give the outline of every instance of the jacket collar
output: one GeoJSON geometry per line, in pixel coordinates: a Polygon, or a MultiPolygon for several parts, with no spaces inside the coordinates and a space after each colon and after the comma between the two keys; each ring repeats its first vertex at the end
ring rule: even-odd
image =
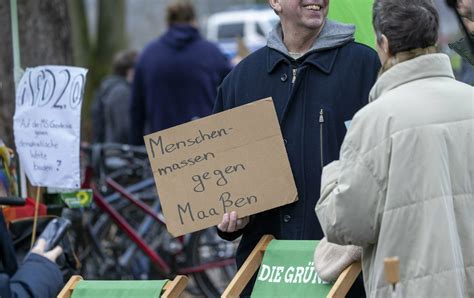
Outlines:
{"type": "Polygon", "coordinates": [[[326,74],[330,74],[332,70],[337,57],[338,49],[326,50],[320,52],[318,51],[308,53],[296,60],[294,60],[290,57],[284,54],[273,49],[269,48],[269,51],[267,65],[267,70],[270,74],[276,67],[280,63],[285,63],[289,65],[294,63],[299,64],[309,64],[314,66],[326,74]]]}
{"type": "Polygon", "coordinates": [[[444,54],[426,54],[404,62],[395,65],[381,75],[371,90],[369,97],[369,102],[374,101],[385,93],[399,86],[416,80],[433,77],[446,77],[454,79],[454,75],[451,66],[450,61],[448,56],[444,54]]]}
{"type": "Polygon", "coordinates": [[[285,45],[284,46],[282,29],[280,22],[270,33],[267,42],[267,46],[270,50],[270,54],[268,56],[267,71],[270,73],[281,62],[285,62],[288,64],[310,64],[318,68],[328,75],[331,71],[338,51],[333,49],[337,49],[354,40],[354,36],[355,26],[344,24],[329,20],[326,21],[322,30],[307,53],[296,60],[291,58],[285,45]]]}

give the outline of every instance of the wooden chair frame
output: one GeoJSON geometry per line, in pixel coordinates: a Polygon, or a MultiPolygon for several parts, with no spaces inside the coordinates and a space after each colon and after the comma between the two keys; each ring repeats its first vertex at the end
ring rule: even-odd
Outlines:
{"type": "MultiPolygon", "coordinates": [[[[258,269],[263,259],[264,253],[268,245],[275,238],[271,235],[264,235],[258,243],[232,280],[224,292],[221,297],[227,298],[234,297],[238,297],[252,277],[258,269]]],[[[344,297],[347,293],[361,271],[361,262],[355,262],[346,268],[339,276],[327,297],[327,298],[344,297]]]]}
{"type": "MultiPolygon", "coordinates": [[[[177,275],[174,279],[167,282],[164,287],[162,293],[160,297],[169,298],[175,298],[179,297],[186,287],[188,282],[188,277],[181,275],[177,275]]],[[[79,281],[83,280],[82,276],[78,275],[73,275],[66,284],[57,297],[58,298],[71,298],[73,292],[75,288],[79,281]]]]}

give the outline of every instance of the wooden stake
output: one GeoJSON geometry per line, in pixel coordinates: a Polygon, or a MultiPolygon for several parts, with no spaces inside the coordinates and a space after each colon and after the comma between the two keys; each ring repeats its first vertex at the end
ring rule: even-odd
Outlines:
{"type": "Polygon", "coordinates": [[[35,208],[33,225],[31,243],[31,248],[32,248],[35,242],[36,238],[36,234],[38,217],[39,208],[40,194],[41,187],[38,186],[37,189],[36,195],[35,208]]]}
{"type": "Polygon", "coordinates": [[[392,285],[393,289],[395,289],[395,285],[400,281],[400,269],[399,258],[397,257],[393,257],[389,258],[385,258],[384,260],[384,264],[385,278],[388,283],[392,285]]]}

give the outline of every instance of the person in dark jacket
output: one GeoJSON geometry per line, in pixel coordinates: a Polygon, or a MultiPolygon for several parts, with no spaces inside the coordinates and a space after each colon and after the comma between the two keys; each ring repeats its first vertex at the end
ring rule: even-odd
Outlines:
{"type": "Polygon", "coordinates": [[[469,35],[462,38],[461,39],[449,44],[448,43],[449,47],[462,57],[461,68],[457,75],[457,79],[470,85],[474,85],[474,53],[471,48],[472,45],[474,45],[474,15],[473,0],[458,0],[456,9],[458,13],[462,18],[465,27],[469,33],[469,35]]]}
{"type": "Polygon", "coordinates": [[[471,45],[474,45],[474,8],[472,0],[458,0],[456,7],[457,12],[462,19],[463,24],[469,34],[470,35],[464,37],[457,41],[449,44],[449,47],[459,54],[463,58],[472,65],[474,65],[474,54],[471,50],[471,45]]]}
{"type": "Polygon", "coordinates": [[[129,102],[131,94],[131,84],[134,74],[134,66],[136,61],[137,53],[135,50],[125,50],[117,53],[113,60],[113,73],[105,78],[102,82],[96,96],[92,107],[93,123],[94,128],[93,141],[96,143],[128,143],[129,123],[129,102]]]}
{"type": "Polygon", "coordinates": [[[12,241],[4,220],[3,212],[0,211],[0,262],[3,268],[0,271],[0,298],[23,298],[34,297],[43,298],[56,297],[63,285],[63,277],[58,265],[54,262],[62,252],[62,248],[58,246],[47,252],[44,251],[46,243],[43,239],[38,239],[37,243],[31,252],[19,267],[17,263],[12,241]]]}
{"type": "MultiPolygon", "coordinates": [[[[224,239],[232,240],[242,235],[236,258],[239,268],[263,234],[272,234],[278,239],[302,240],[307,239],[322,239],[324,235],[313,210],[319,197],[321,174],[323,166],[339,158],[339,150],[346,132],[346,126],[358,110],[368,103],[368,94],[376,79],[380,64],[376,52],[370,48],[354,41],[354,26],[337,23],[326,19],[330,0],[269,0],[270,5],[280,17],[280,22],[268,38],[267,46],[255,52],[239,63],[220,86],[214,112],[219,112],[271,96],[274,102],[281,129],[298,192],[299,200],[294,203],[264,212],[248,218],[239,218],[235,211],[224,215],[222,222],[218,226],[219,235],[224,239]]],[[[242,295],[249,295],[254,284],[250,283],[242,295]]]]}
{"type": "Polygon", "coordinates": [[[167,19],[169,30],[160,38],[150,43],[144,50],[140,57],[135,69],[135,77],[132,89],[130,143],[136,145],[143,144],[143,135],[161,130],[209,115],[212,111],[218,86],[231,68],[230,64],[225,57],[215,45],[203,39],[196,28],[195,13],[192,5],[183,1],[170,4],[167,10],[167,19]]]}

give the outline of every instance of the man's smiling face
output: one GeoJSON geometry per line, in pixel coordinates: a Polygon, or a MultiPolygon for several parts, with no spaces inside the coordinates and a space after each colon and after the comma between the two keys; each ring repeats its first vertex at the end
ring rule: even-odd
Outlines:
{"type": "Polygon", "coordinates": [[[324,23],[328,13],[329,4],[329,0],[278,0],[277,12],[279,15],[282,23],[289,23],[304,30],[320,30],[324,23]]]}

